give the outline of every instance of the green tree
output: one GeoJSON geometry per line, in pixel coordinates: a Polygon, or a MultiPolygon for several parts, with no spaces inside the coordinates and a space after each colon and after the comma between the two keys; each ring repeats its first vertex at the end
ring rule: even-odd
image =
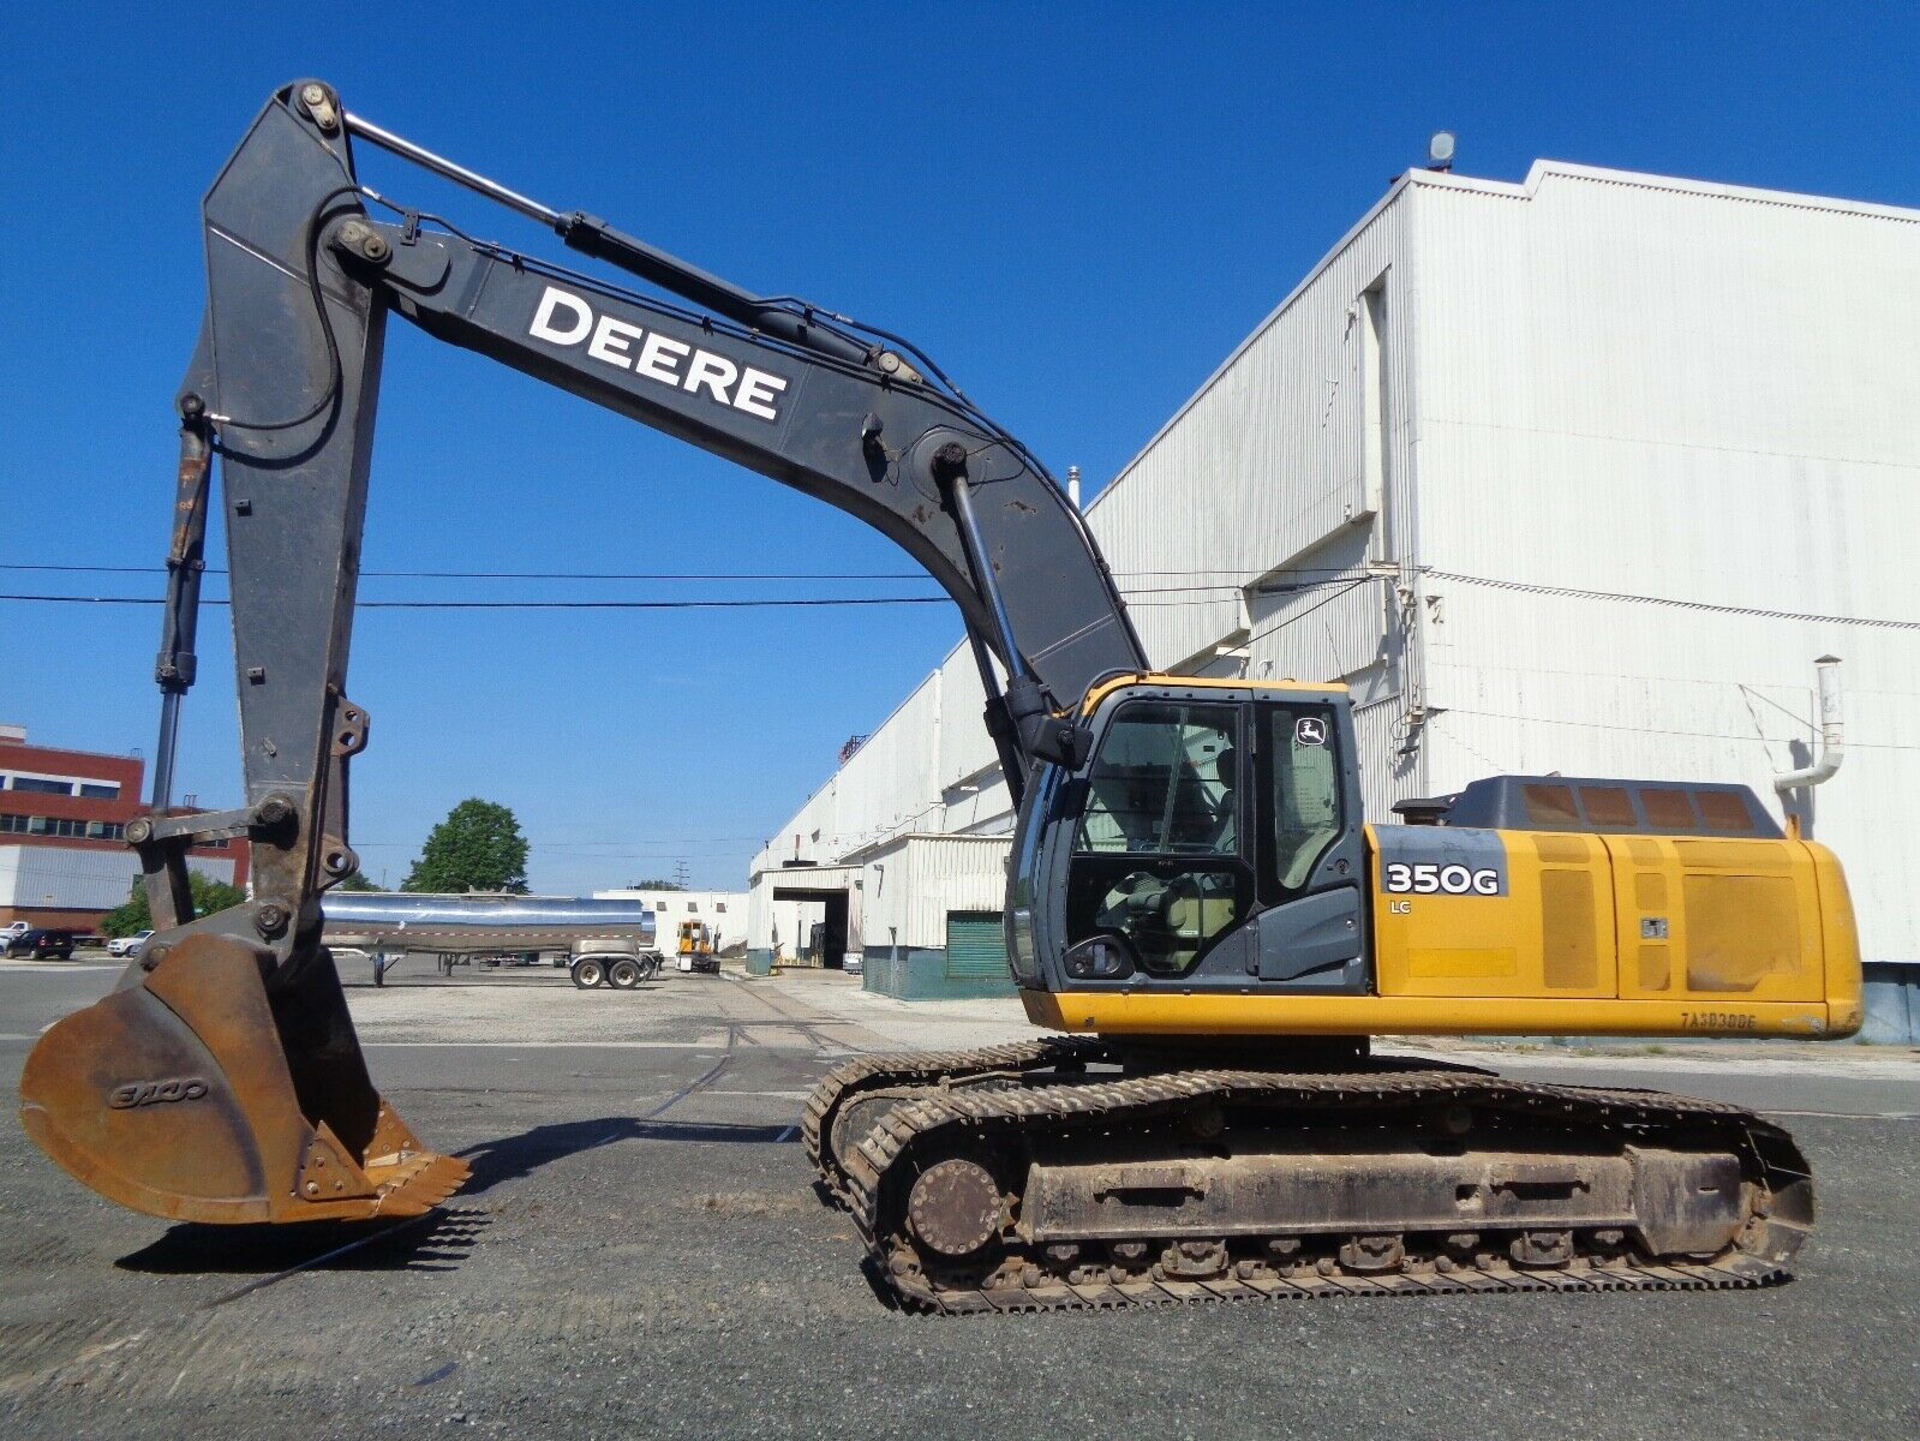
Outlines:
{"type": "Polygon", "coordinates": [[[356,868],[340,881],[336,889],[351,892],[375,892],[379,889],[356,868]]]}
{"type": "MultiPolygon", "coordinates": [[[[135,878],[128,901],[103,916],[100,923],[101,932],[110,937],[125,937],[154,926],[143,879],[135,878]]],[[[196,871],[189,871],[189,885],[196,919],[240,904],[247,898],[239,887],[214,880],[196,871]]]]}
{"type": "Polygon", "coordinates": [[[640,890],[654,890],[666,892],[684,891],[686,887],[674,880],[662,878],[649,878],[633,882],[627,889],[640,890]]]}
{"type": "Polygon", "coordinates": [[[525,893],[528,846],[511,809],[475,797],[460,802],[428,836],[420,856],[401,885],[403,892],[459,892],[474,890],[525,893]]]}

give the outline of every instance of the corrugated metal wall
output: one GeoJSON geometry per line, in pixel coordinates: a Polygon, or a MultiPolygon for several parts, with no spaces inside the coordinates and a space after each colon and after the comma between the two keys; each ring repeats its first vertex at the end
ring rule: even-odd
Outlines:
{"type": "MultiPolygon", "coordinates": [[[[131,850],[12,844],[0,846],[0,906],[23,908],[107,910],[127,902],[133,882],[140,873],[139,859],[131,850]]],[[[231,885],[235,868],[234,859],[188,856],[188,869],[216,881],[231,885]]]]}
{"type": "Polygon", "coordinates": [[[920,834],[900,837],[866,858],[862,875],[866,943],[872,946],[945,947],[946,917],[952,911],[999,913],[1004,903],[1006,840],[1002,838],[920,834]]]}
{"type": "Polygon", "coordinates": [[[1812,660],[1827,652],[1843,657],[1849,756],[1839,775],[1812,795],[1811,832],[1846,862],[1869,958],[1920,960],[1920,920],[1909,879],[1920,860],[1910,813],[1920,789],[1920,630],[1801,620],[1502,588],[1499,581],[1819,616],[1897,619],[1918,617],[1900,552],[1920,530],[1920,324],[1920,215],[1541,165],[1522,188],[1439,181],[1417,187],[1412,212],[1421,270],[1418,371],[1420,558],[1439,573],[1423,579],[1431,723],[1424,743],[1436,791],[1500,770],[1744,780],[1772,804],[1771,776],[1803,763],[1815,739],[1812,660]]]}
{"type": "Polygon", "coordinates": [[[951,651],[938,670],[942,714],[936,760],[938,785],[948,789],[987,772],[998,773],[997,755],[983,724],[984,692],[970,648],[963,644],[951,651]]]}

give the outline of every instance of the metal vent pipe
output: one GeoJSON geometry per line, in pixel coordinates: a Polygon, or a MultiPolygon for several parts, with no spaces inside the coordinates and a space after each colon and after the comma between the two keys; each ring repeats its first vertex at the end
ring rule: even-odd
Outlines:
{"type": "Polygon", "coordinates": [[[1797,788],[1816,786],[1831,778],[1839,769],[1844,756],[1839,658],[1828,654],[1816,659],[1821,740],[1819,756],[1809,766],[1777,775],[1774,781],[1775,789],[1783,794],[1797,788]]]}

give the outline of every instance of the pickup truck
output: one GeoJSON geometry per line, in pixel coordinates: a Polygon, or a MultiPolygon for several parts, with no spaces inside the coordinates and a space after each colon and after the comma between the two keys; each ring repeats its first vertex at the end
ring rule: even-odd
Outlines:
{"type": "Polygon", "coordinates": [[[108,939],[106,947],[109,955],[118,958],[127,958],[137,955],[146,942],[155,932],[151,929],[144,929],[130,936],[108,939]]]}
{"type": "Polygon", "coordinates": [[[32,929],[30,922],[22,920],[10,923],[0,929],[0,955],[8,954],[14,940],[32,929]]]}
{"type": "Polygon", "coordinates": [[[72,930],[59,928],[30,928],[8,936],[8,955],[37,960],[53,959],[66,960],[71,959],[77,938],[72,930]]]}

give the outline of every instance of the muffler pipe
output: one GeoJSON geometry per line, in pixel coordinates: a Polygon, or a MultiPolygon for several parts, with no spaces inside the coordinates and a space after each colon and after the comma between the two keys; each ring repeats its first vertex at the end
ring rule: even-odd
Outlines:
{"type": "Polygon", "coordinates": [[[1831,778],[1839,769],[1844,757],[1839,657],[1826,655],[1817,659],[1820,753],[1809,766],[1776,775],[1774,782],[1775,790],[1783,795],[1795,789],[1820,785],[1831,778]]]}

